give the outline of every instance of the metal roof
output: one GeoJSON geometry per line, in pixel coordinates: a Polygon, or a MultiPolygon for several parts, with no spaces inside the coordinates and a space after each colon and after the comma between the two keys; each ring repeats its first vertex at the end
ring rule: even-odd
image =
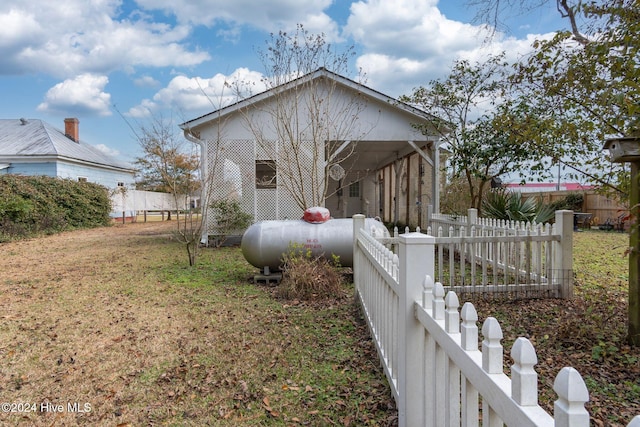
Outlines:
{"type": "Polygon", "coordinates": [[[0,119],[0,160],[10,159],[15,162],[21,158],[34,160],[41,157],[53,157],[63,160],[77,161],[107,167],[134,171],[133,167],[129,164],[118,160],[99,150],[95,147],[82,141],[77,142],[66,136],[64,132],[39,119],[0,119]]]}

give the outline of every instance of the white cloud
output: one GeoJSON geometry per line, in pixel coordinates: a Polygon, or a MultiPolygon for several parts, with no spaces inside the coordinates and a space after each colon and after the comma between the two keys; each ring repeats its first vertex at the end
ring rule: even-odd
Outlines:
{"type": "Polygon", "coordinates": [[[37,107],[38,111],[42,111],[52,113],[107,116],[111,115],[110,106],[111,95],[103,91],[109,79],[104,75],[83,74],[72,79],[68,79],[60,83],[49,89],[45,96],[45,101],[37,107]]]}
{"type": "Polygon", "coordinates": [[[168,108],[193,114],[197,112],[202,113],[215,110],[252,94],[261,92],[266,89],[262,81],[263,77],[261,73],[244,68],[239,68],[229,75],[219,73],[210,78],[177,76],[172,79],[167,86],[156,93],[151,100],[145,99],[138,105],[130,109],[127,114],[133,117],[148,117],[161,109],[168,108]]]}
{"type": "Polygon", "coordinates": [[[331,42],[339,39],[337,25],[324,11],[331,6],[333,0],[274,0],[266,1],[244,0],[137,0],[138,4],[150,10],[155,9],[161,9],[175,15],[180,23],[212,26],[223,21],[230,25],[249,25],[266,31],[275,32],[282,30],[289,31],[295,28],[296,24],[301,23],[311,32],[324,32],[331,42]]]}
{"type": "Polygon", "coordinates": [[[399,0],[394,2],[383,0],[361,0],[351,4],[351,13],[344,31],[363,47],[363,52],[356,60],[357,67],[362,68],[367,75],[369,85],[392,96],[407,94],[415,87],[428,84],[431,80],[445,77],[454,61],[460,59],[467,59],[473,62],[481,60],[491,53],[507,52],[507,59],[513,61],[530,52],[534,36],[521,40],[497,33],[491,41],[487,43],[489,32],[486,27],[468,24],[446,18],[437,7],[438,0],[399,0]]]}
{"type": "Polygon", "coordinates": [[[42,31],[38,23],[33,15],[21,10],[12,9],[7,12],[0,14],[0,48],[4,49],[10,47],[19,47],[27,44],[32,40],[40,38],[42,31]]]}
{"type": "Polygon", "coordinates": [[[108,0],[88,2],[84,0],[67,0],[63,2],[53,2],[49,0],[17,0],[0,4],[0,57],[4,58],[0,65],[0,74],[19,73],[45,73],[65,78],[87,72],[104,74],[114,70],[141,65],[156,67],[197,65],[210,58],[209,53],[188,49],[185,42],[191,31],[190,26],[155,23],[140,14],[122,18],[119,14],[120,1],[108,0]]]}
{"type": "Polygon", "coordinates": [[[159,86],[160,82],[154,78],[148,75],[146,75],[135,79],[134,84],[139,87],[154,87],[159,86]]]}
{"type": "Polygon", "coordinates": [[[124,115],[135,118],[145,118],[152,117],[154,112],[157,108],[155,103],[148,99],[143,99],[140,104],[134,107],[130,108],[128,112],[124,115]]]}

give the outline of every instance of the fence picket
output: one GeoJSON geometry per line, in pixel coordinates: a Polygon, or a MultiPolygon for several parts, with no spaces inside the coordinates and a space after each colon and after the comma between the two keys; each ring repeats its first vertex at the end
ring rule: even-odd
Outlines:
{"type": "Polygon", "coordinates": [[[461,325],[461,345],[464,350],[469,351],[478,351],[478,329],[476,323],[478,319],[477,311],[471,302],[466,302],[463,306],[461,313],[462,322],[461,325]]]}
{"type": "Polygon", "coordinates": [[[511,394],[513,399],[521,406],[534,406],[538,404],[537,374],[533,367],[537,364],[538,360],[534,347],[528,339],[519,336],[512,347],[511,356],[515,363],[511,367],[512,376],[511,380],[512,388],[511,394]]]}
{"type": "Polygon", "coordinates": [[[570,367],[564,367],[556,377],[554,382],[553,389],[558,395],[558,399],[554,405],[555,426],[560,427],[574,427],[589,426],[589,415],[583,405],[589,400],[588,391],[584,382],[578,371],[570,367]]]}
{"type": "Polygon", "coordinates": [[[445,330],[450,334],[460,334],[460,320],[458,311],[459,305],[459,300],[455,292],[447,292],[445,299],[445,330]]]}
{"type": "MultiPolygon", "coordinates": [[[[438,266],[438,275],[437,280],[442,283],[443,281],[443,270],[444,272],[443,265],[443,256],[444,258],[443,251],[443,246],[441,245],[437,248],[438,266]]],[[[439,228],[438,226],[438,231],[437,235],[439,238],[443,237],[443,230],[441,225],[439,228]]]]}
{"type": "MultiPolygon", "coordinates": [[[[476,309],[470,302],[466,302],[463,306],[461,312],[462,323],[461,324],[461,345],[462,349],[468,352],[473,351],[478,352],[478,330],[477,325],[478,317],[476,309]]],[[[461,393],[462,404],[461,407],[461,417],[462,425],[467,427],[478,426],[478,392],[469,380],[463,376],[461,383],[462,388],[461,393]]]]}
{"type": "Polygon", "coordinates": [[[444,320],[445,314],[444,288],[440,282],[436,282],[434,286],[433,294],[432,309],[432,315],[434,319],[439,320],[444,320]]]}
{"type": "MultiPolygon", "coordinates": [[[[451,286],[455,285],[455,260],[454,256],[455,252],[455,242],[451,241],[453,242],[449,244],[448,252],[449,264],[449,282],[451,286]]],[[[452,225],[449,229],[449,236],[454,236],[454,229],[452,225]]]]}
{"type": "Polygon", "coordinates": [[[497,320],[493,317],[488,317],[484,322],[482,328],[483,341],[482,342],[482,367],[484,371],[490,374],[503,373],[503,348],[500,342],[502,340],[503,336],[502,330],[497,320]]]}

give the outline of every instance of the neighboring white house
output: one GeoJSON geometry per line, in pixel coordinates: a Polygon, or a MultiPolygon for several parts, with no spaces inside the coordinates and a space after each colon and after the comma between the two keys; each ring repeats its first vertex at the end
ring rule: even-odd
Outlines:
{"type": "Polygon", "coordinates": [[[321,203],[329,209],[333,217],[350,217],[358,212],[373,217],[378,216],[387,221],[421,222],[423,205],[432,204],[437,212],[439,175],[438,138],[416,131],[414,124],[427,125],[429,114],[340,75],[321,68],[316,71],[180,125],[187,139],[202,146],[203,176],[212,177],[205,192],[210,200],[232,196],[239,200],[244,210],[252,214],[255,220],[274,219],[299,219],[304,211],[292,191],[293,184],[286,181],[281,162],[289,156],[303,158],[303,172],[298,179],[307,182],[328,182],[327,198],[321,203]],[[286,153],[287,144],[282,142],[284,132],[290,132],[302,143],[296,153],[286,153]],[[318,140],[322,140],[323,148],[317,148],[318,140]],[[317,162],[327,167],[312,167],[317,162]]]}
{"type": "Polygon", "coordinates": [[[79,139],[79,121],[75,118],[66,118],[64,132],[41,120],[35,119],[0,119],[0,174],[39,175],[96,183],[111,189],[120,187],[133,188],[135,171],[131,165],[118,160],[79,139]]]}

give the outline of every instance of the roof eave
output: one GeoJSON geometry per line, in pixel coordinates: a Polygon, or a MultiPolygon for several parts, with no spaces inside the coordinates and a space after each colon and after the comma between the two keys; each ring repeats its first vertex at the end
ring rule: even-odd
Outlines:
{"type": "Polygon", "coordinates": [[[133,168],[129,168],[122,166],[88,161],[64,156],[58,155],[36,155],[14,156],[0,156],[0,162],[17,163],[40,163],[43,161],[65,161],[71,163],[107,169],[115,170],[123,172],[135,174],[137,169],[133,168]]]}
{"type": "Polygon", "coordinates": [[[215,120],[219,120],[249,105],[263,101],[271,97],[276,89],[287,90],[294,86],[299,85],[314,79],[324,77],[332,80],[355,91],[359,92],[382,103],[390,105],[406,112],[422,121],[434,116],[431,114],[404,102],[384,94],[369,87],[323,68],[320,68],[314,72],[310,73],[288,82],[276,88],[272,88],[250,97],[242,100],[181,124],[178,126],[184,131],[197,128],[197,127],[215,120]]]}

